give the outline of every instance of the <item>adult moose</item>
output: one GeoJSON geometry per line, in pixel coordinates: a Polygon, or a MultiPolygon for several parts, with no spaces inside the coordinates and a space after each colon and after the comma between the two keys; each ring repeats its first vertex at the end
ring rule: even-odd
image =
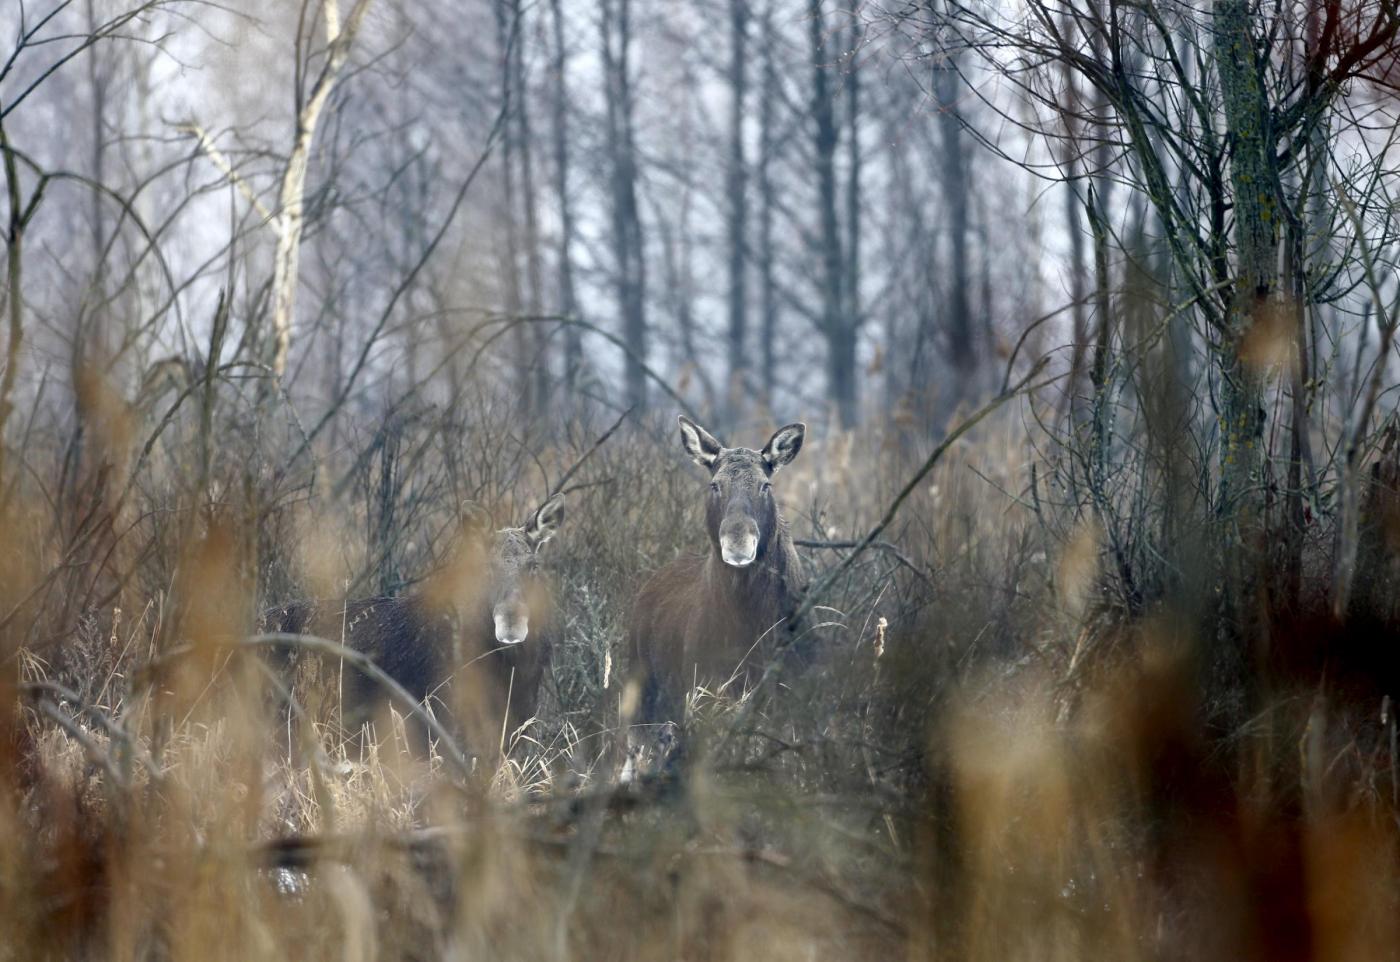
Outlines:
{"type": "MultiPolygon", "coordinates": [[[[484,512],[474,511],[465,523],[456,561],[426,583],[423,591],[407,596],[331,602],[299,601],[269,611],[263,618],[265,631],[323,636],[367,655],[415,699],[439,698],[458,710],[458,724],[470,738],[480,738],[493,731],[513,732],[535,714],[541,681],[549,660],[557,625],[549,585],[541,573],[539,550],[553,538],[564,518],[563,494],[553,496],[522,525],[493,531],[484,512]],[[455,686],[450,699],[441,697],[448,682],[455,686]]],[[[342,715],[349,727],[358,727],[386,702],[386,693],[371,679],[348,667],[341,673],[342,715]]]]}
{"type": "Polygon", "coordinates": [[[780,515],[771,484],[774,474],[798,455],[805,437],[805,424],[793,423],[779,429],[761,450],[725,447],[709,432],[683,415],[679,417],[682,445],[692,460],[709,473],[705,516],[710,548],[705,553],[681,558],[656,573],[638,594],[630,629],[633,664],[644,673],[639,722],[665,730],[684,723],[685,694],[693,684],[721,684],[739,672],[745,681],[749,670],[758,667],[749,656],[759,641],[791,611],[801,586],[801,566],[786,523],[780,515]]]}

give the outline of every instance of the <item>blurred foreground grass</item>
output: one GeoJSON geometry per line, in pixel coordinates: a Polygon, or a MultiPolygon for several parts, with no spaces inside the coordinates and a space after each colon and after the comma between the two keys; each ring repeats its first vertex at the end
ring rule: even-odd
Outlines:
{"type": "MultiPolygon", "coordinates": [[[[1302,609],[1276,616],[1270,651],[1247,652],[1248,684],[1219,705],[1210,607],[1184,589],[1126,611],[1113,586],[1111,531],[1055,513],[1025,486],[1036,455],[1012,417],[959,444],[909,502],[885,549],[868,552],[831,591],[811,666],[782,676],[773,692],[697,691],[691,701],[701,747],[744,725],[679,785],[658,777],[618,786],[610,746],[634,696],[621,637],[632,593],[650,568],[701,542],[698,483],[678,462],[664,430],[639,430],[600,451],[552,563],[566,624],[537,719],[493,744],[466,746],[474,774],[463,777],[439,752],[413,753],[403,717],[391,710],[361,731],[343,731],[334,712],[282,711],[276,671],[237,650],[263,604],[422,575],[446,556],[451,500],[466,492],[511,518],[534,494],[524,473],[501,475],[499,450],[447,457],[436,425],[396,438],[400,458],[417,452],[415,472],[386,493],[384,476],[354,457],[340,493],[322,479],[289,480],[215,457],[211,498],[180,489],[178,461],[119,504],[120,472],[71,481],[60,499],[23,484],[7,500],[0,594],[7,665],[0,753],[0,958],[341,959],[1390,959],[1400,954],[1400,788],[1388,663],[1347,660],[1396,643],[1385,619],[1334,621],[1302,609]]],[[[780,486],[797,537],[835,543],[864,532],[920,453],[892,429],[816,440],[780,486]]],[[[834,564],[840,549],[810,549],[813,569],[834,564]]],[[[566,464],[570,451],[540,446],[543,464],[566,464]]],[[[299,707],[314,693],[291,686],[299,707]]]]}

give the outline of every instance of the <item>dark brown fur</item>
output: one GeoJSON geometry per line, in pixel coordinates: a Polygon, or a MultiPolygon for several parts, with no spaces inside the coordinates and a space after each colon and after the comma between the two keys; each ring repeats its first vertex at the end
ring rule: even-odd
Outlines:
{"type": "MultiPolygon", "coordinates": [[[[496,643],[489,608],[473,611],[473,617],[464,618],[417,595],[398,598],[387,597],[349,601],[298,601],[272,610],[265,615],[266,630],[328,638],[368,655],[418,702],[432,698],[432,708],[441,716],[444,705],[458,718],[462,728],[479,742],[482,733],[499,733],[503,719],[508,733],[513,732],[536,713],[540,686],[554,640],[552,620],[537,616],[530,640],[513,646],[496,643]]],[[[388,701],[381,686],[351,666],[327,671],[323,658],[317,671],[298,673],[299,681],[340,693],[343,722],[351,730],[372,719],[388,701]]]]}
{"type": "MultiPolygon", "coordinates": [[[[460,562],[431,582],[423,593],[401,598],[377,598],[348,601],[298,601],[269,611],[263,618],[264,631],[312,635],[336,641],[367,655],[418,702],[432,698],[436,711],[446,706],[473,749],[495,743],[503,728],[508,736],[536,714],[540,686],[550,659],[558,622],[549,587],[539,569],[538,550],[552,538],[564,516],[562,497],[556,495],[523,526],[492,533],[478,521],[467,534],[460,562]]],[[[382,685],[350,665],[328,679],[325,672],[310,670],[325,660],[314,658],[296,659],[309,669],[295,672],[302,689],[324,690],[333,682],[341,697],[342,718],[352,729],[373,717],[388,699],[382,685]]]]}
{"type": "Polygon", "coordinates": [[[683,723],[685,693],[697,684],[715,688],[737,674],[735,684],[743,687],[760,668],[782,620],[791,612],[802,582],[801,566],[785,521],[780,517],[768,480],[777,468],[791,460],[801,444],[803,428],[796,424],[777,433],[763,452],[745,448],[723,448],[699,427],[682,418],[683,439],[693,458],[712,472],[705,519],[711,545],[707,554],[683,557],[656,573],[638,595],[629,631],[633,663],[643,674],[642,724],[683,723]],[[754,560],[746,567],[734,567],[723,560],[722,532],[751,524],[759,539],[754,560]],[[786,431],[796,439],[775,455],[770,450],[786,431]]]}
{"type": "Polygon", "coordinates": [[[642,722],[681,721],[684,693],[696,684],[717,686],[738,672],[735,685],[747,685],[750,670],[762,668],[762,640],[772,641],[774,627],[792,607],[800,582],[800,565],[784,523],[770,564],[738,571],[727,568],[714,552],[681,558],[654,574],[639,594],[631,627],[633,656],[646,673],[642,722]]]}

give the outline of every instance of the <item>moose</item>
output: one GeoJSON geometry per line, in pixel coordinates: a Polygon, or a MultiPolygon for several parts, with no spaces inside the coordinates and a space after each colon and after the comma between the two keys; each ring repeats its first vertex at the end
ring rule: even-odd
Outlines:
{"type": "MultiPolygon", "coordinates": [[[[440,698],[445,684],[456,685],[452,702],[459,710],[458,724],[469,737],[499,731],[514,732],[535,715],[541,683],[558,629],[550,589],[541,571],[539,550],[554,537],[565,516],[563,494],[556,494],[520,525],[492,532],[489,520],[478,508],[464,521],[458,560],[412,595],[333,602],[297,601],[268,611],[261,620],[264,631],[315,635],[336,641],[367,655],[416,700],[440,698]]],[[[342,674],[342,717],[350,728],[359,727],[384,705],[388,693],[361,672],[347,669],[342,674]]]]}
{"type": "Polygon", "coordinates": [[[754,666],[749,653],[792,609],[801,587],[801,566],[786,522],[781,516],[772,490],[772,476],[796,457],[805,441],[805,423],[792,423],[777,430],[761,450],[724,447],[712,434],[685,416],[679,416],[681,440],[688,457],[710,474],[705,506],[709,551],[678,559],[654,574],[638,594],[630,627],[631,664],[644,676],[638,721],[659,731],[662,752],[669,752],[672,731],[684,724],[685,695],[693,683],[721,684],[738,673],[745,681],[754,666]]]}

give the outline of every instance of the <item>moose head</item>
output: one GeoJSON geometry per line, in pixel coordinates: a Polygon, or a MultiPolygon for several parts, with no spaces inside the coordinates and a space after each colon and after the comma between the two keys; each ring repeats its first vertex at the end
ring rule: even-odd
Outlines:
{"type": "Polygon", "coordinates": [[[490,519],[481,508],[469,507],[465,526],[474,534],[481,549],[483,582],[482,597],[489,605],[496,641],[502,645],[517,645],[529,638],[532,612],[538,617],[542,606],[548,603],[548,591],[540,575],[539,550],[554,537],[565,516],[563,494],[556,494],[535,511],[523,525],[492,531],[490,519]]]}
{"type": "Polygon", "coordinates": [[[778,469],[791,462],[800,451],[805,437],[805,424],[798,422],[779,428],[760,451],[744,447],[727,448],[702,427],[684,416],[679,416],[683,447],[694,462],[711,474],[706,506],[706,524],[710,539],[724,564],[734,568],[746,568],[763,558],[771,545],[778,526],[779,516],[772,490],[772,478],[778,469]]]}

